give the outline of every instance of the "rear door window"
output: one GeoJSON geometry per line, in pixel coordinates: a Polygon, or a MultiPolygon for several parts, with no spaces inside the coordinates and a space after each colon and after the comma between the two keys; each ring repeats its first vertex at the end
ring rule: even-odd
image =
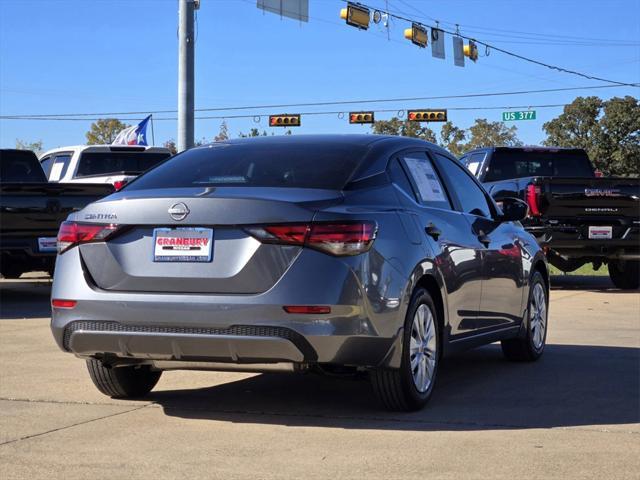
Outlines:
{"type": "Polygon", "coordinates": [[[463,212],[474,215],[491,218],[492,209],[484,192],[464,167],[457,162],[440,154],[436,153],[434,155],[440,168],[446,178],[448,187],[455,195],[458,199],[463,212]]]}
{"type": "Polygon", "coordinates": [[[63,179],[69,167],[73,153],[71,152],[62,152],[54,155],[53,160],[49,174],[49,181],[53,182],[57,182],[62,179],[63,179]]]}
{"type": "Polygon", "coordinates": [[[105,176],[118,174],[125,175],[138,175],[155,166],[170,156],[168,153],[125,152],[119,151],[112,152],[82,152],[79,162],[75,177],[105,176]]]}
{"type": "Polygon", "coordinates": [[[40,160],[41,165],[46,176],[48,177],[52,167],[53,162],[53,158],[49,155],[40,160]]]}
{"type": "Polygon", "coordinates": [[[441,181],[431,162],[424,152],[417,152],[402,155],[401,162],[411,181],[413,187],[421,204],[428,206],[446,209],[451,209],[451,204],[441,181]]]}

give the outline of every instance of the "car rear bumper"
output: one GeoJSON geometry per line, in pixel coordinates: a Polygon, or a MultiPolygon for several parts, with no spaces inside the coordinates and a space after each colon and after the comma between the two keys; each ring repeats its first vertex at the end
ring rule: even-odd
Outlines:
{"type": "Polygon", "coordinates": [[[275,286],[263,294],[253,295],[175,294],[111,292],[96,288],[83,271],[77,249],[73,249],[58,257],[52,293],[52,298],[76,300],[78,304],[72,309],[53,308],[51,330],[60,348],[82,357],[112,357],[145,361],[186,361],[240,364],[285,362],[304,363],[327,363],[368,367],[383,365],[401,331],[406,306],[399,300],[405,284],[395,270],[386,265],[383,274],[389,278],[384,297],[361,280],[361,263],[369,260],[364,256],[332,261],[328,270],[326,255],[313,251],[306,251],[275,286]],[[320,305],[332,307],[330,314],[287,314],[282,305],[320,305]]]}

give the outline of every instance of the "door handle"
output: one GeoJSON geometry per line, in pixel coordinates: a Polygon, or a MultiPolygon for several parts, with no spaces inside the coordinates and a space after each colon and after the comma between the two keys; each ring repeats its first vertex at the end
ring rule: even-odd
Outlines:
{"type": "Polygon", "coordinates": [[[425,229],[426,234],[430,236],[435,240],[437,241],[439,236],[442,235],[442,231],[439,229],[433,224],[429,224],[425,229]]]}
{"type": "Polygon", "coordinates": [[[491,241],[490,237],[484,233],[482,231],[477,237],[480,242],[481,243],[486,247],[488,247],[491,241]]]}

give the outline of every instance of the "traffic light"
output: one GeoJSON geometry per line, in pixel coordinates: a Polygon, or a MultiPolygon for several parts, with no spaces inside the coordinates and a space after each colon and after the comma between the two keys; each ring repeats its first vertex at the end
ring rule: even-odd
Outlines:
{"type": "Polygon", "coordinates": [[[340,14],[341,19],[345,20],[348,25],[356,27],[360,29],[366,30],[369,28],[370,16],[370,10],[367,8],[362,6],[349,3],[346,8],[341,9],[340,14]]]}
{"type": "Polygon", "coordinates": [[[374,111],[369,111],[367,112],[349,112],[349,124],[374,124],[374,111]]]}
{"type": "Polygon", "coordinates": [[[447,109],[440,109],[438,110],[408,110],[408,120],[416,122],[447,122],[447,109]]]}
{"type": "Polygon", "coordinates": [[[301,114],[282,114],[280,115],[269,115],[269,125],[272,127],[299,127],[301,124],[301,114]]]}
{"type": "Polygon", "coordinates": [[[470,39],[468,45],[464,45],[464,55],[468,57],[472,61],[476,62],[478,58],[478,50],[477,46],[475,42],[471,40],[470,39]]]}
{"type": "Polygon", "coordinates": [[[404,30],[404,37],[409,40],[414,44],[422,48],[426,47],[428,43],[428,34],[426,29],[413,22],[412,27],[404,30]]]}

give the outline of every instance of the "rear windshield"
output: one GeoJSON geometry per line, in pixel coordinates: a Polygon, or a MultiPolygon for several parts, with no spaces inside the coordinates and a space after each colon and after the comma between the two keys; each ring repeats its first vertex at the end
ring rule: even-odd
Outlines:
{"type": "Polygon", "coordinates": [[[78,177],[97,176],[119,174],[125,174],[138,175],[161,162],[170,156],[168,153],[125,152],[119,152],[87,152],[82,154],[80,160],[75,176],[78,177]]]}
{"type": "Polygon", "coordinates": [[[548,151],[522,150],[518,149],[508,150],[498,150],[494,152],[484,181],[490,182],[506,179],[534,176],[575,177],[594,177],[594,172],[588,157],[585,152],[568,150],[548,151]]]}
{"type": "Polygon", "coordinates": [[[129,186],[126,190],[210,186],[263,187],[315,188],[322,189],[342,189],[346,184],[362,160],[364,153],[364,147],[340,144],[342,145],[267,144],[258,141],[255,145],[241,144],[220,144],[192,149],[176,156],[138,179],[129,186]]]}
{"type": "Polygon", "coordinates": [[[31,151],[0,150],[0,181],[4,183],[37,183],[48,182],[35,154],[31,151]]]}

